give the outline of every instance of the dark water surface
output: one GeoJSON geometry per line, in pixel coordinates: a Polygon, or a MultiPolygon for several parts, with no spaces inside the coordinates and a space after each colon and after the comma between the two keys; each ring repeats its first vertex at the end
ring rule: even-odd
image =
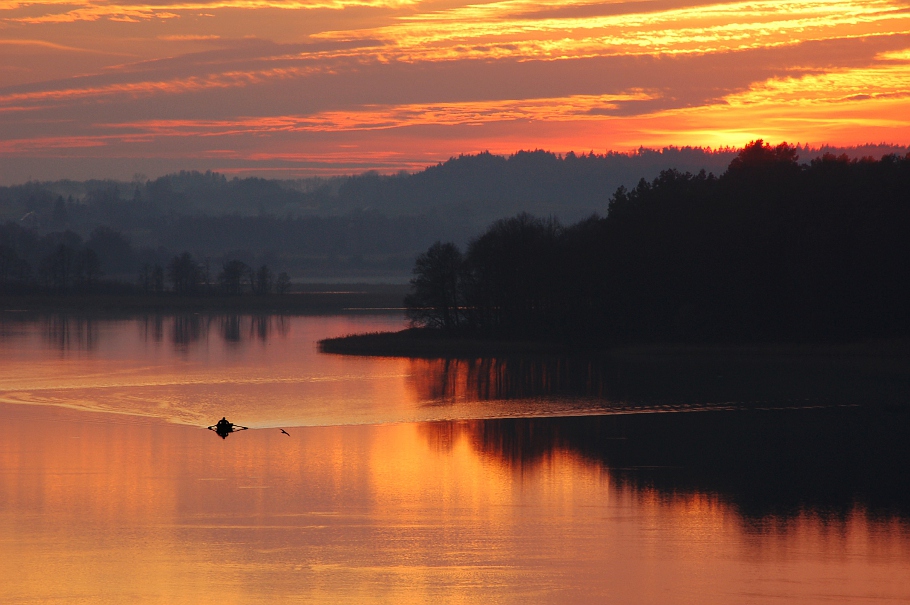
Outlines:
{"type": "Polygon", "coordinates": [[[910,603],[910,415],[899,374],[840,360],[765,366],[729,361],[711,366],[615,364],[580,359],[432,360],[353,358],[317,354],[316,338],[401,325],[397,317],[193,317],[107,320],[17,317],[0,322],[0,410],[4,423],[0,454],[0,603],[910,603]],[[223,416],[256,427],[222,439],[200,427],[223,416]]]}

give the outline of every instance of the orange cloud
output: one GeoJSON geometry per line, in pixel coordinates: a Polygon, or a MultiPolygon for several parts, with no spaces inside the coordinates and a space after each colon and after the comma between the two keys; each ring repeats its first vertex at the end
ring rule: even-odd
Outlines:
{"type": "Polygon", "coordinates": [[[204,76],[155,81],[143,81],[131,83],[119,83],[97,86],[67,88],[6,94],[0,96],[0,112],[4,109],[2,105],[8,103],[72,100],[89,97],[99,100],[113,95],[144,96],[156,94],[176,94],[205,89],[239,87],[257,83],[267,79],[299,77],[312,71],[305,68],[277,68],[270,70],[216,73],[204,76]]]}
{"type": "Polygon", "coordinates": [[[325,9],[340,10],[350,7],[367,7],[400,8],[416,4],[418,0],[217,0],[210,2],[184,2],[152,4],[132,4],[112,2],[86,2],[82,0],[44,0],[39,2],[27,3],[0,1],[0,11],[15,11],[27,7],[30,14],[19,17],[8,17],[7,21],[32,24],[49,23],[67,23],[105,19],[120,21],[131,21],[173,19],[184,13],[196,14],[201,11],[278,9],[283,10],[306,10],[325,9]]]}
{"type": "Polygon", "coordinates": [[[524,0],[505,0],[500,2],[459,7],[443,11],[402,16],[397,24],[368,30],[324,32],[317,37],[348,39],[354,37],[377,38],[389,41],[395,48],[382,51],[387,56],[415,60],[432,60],[474,57],[506,57],[561,59],[611,55],[705,53],[794,44],[811,40],[824,40],[910,32],[910,13],[901,5],[888,0],[777,1],[735,2],[668,10],[614,15],[530,19],[524,16],[541,6],[524,0]]]}
{"type": "Polygon", "coordinates": [[[101,0],[45,0],[27,3],[0,0],[0,28],[22,38],[0,40],[0,120],[5,136],[0,151],[5,157],[92,153],[97,157],[152,156],[302,161],[302,157],[390,169],[486,149],[508,153],[520,148],[546,147],[555,151],[625,149],[646,145],[740,145],[752,138],[839,144],[910,141],[910,50],[910,11],[903,0],[794,0],[712,1],[686,6],[674,0],[624,3],[577,0],[231,0],[124,3],[101,0]]]}

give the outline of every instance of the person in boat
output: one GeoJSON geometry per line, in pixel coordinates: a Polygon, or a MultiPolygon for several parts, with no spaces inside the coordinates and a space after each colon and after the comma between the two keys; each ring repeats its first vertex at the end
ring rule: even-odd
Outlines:
{"type": "Polygon", "coordinates": [[[220,437],[225,438],[230,434],[234,432],[248,429],[248,427],[237,425],[227,420],[225,416],[214,425],[207,427],[207,428],[216,432],[220,437]]]}
{"type": "Polygon", "coordinates": [[[224,417],[216,423],[214,427],[216,433],[223,438],[226,438],[228,434],[233,433],[233,423],[226,420],[226,417],[224,417]]]}

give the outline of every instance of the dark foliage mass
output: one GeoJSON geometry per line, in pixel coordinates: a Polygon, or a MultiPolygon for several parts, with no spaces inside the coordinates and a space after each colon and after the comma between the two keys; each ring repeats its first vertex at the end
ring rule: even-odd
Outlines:
{"type": "Polygon", "coordinates": [[[740,151],[721,176],[666,170],[651,182],[642,179],[634,189],[618,188],[610,200],[606,218],[592,217],[570,226],[524,214],[495,222],[485,233],[470,242],[460,265],[439,272],[434,251],[452,245],[438,244],[418,259],[409,306],[414,322],[491,337],[559,339],[577,343],[680,341],[811,341],[906,336],[910,331],[907,302],[910,288],[910,156],[885,155],[880,161],[827,154],[800,166],[796,149],[784,143],[774,148],[758,140],[740,151]],[[456,308],[436,301],[459,301],[456,308]],[[450,274],[459,274],[454,286],[450,274]]]}
{"type": "MultiPolygon", "coordinates": [[[[226,177],[217,173],[181,172],[150,180],[138,175],[130,182],[98,181],[32,182],[0,189],[0,222],[11,221],[42,236],[70,231],[86,240],[100,227],[104,227],[87,246],[98,253],[104,275],[132,281],[145,265],[166,267],[174,255],[186,250],[209,266],[215,280],[222,265],[236,259],[251,267],[268,266],[308,280],[347,278],[405,282],[414,258],[436,239],[463,244],[493,221],[522,212],[576,221],[595,213],[604,214],[611,192],[621,185],[631,186],[641,178],[651,179],[667,168],[698,173],[702,168],[719,174],[736,155],[735,149],[668,148],[656,150],[642,148],[633,153],[588,153],[559,155],[544,151],[522,151],[507,157],[484,153],[456,157],[412,174],[383,175],[372,173],[350,176],[288,180],[226,177]]],[[[854,156],[865,153],[889,153],[891,149],[871,147],[842,150],[854,156]]],[[[805,162],[824,150],[798,148],[805,162]]]]}
{"type": "Polygon", "coordinates": [[[768,529],[761,521],[793,518],[811,509],[835,524],[860,509],[873,518],[910,517],[910,446],[908,431],[910,417],[905,406],[852,406],[806,410],[743,410],[707,413],[659,414],[624,414],[570,418],[499,419],[429,425],[428,430],[444,433],[465,432],[474,447],[512,467],[531,468],[558,450],[574,451],[593,464],[603,464],[617,485],[656,491],[667,499],[690,494],[715,494],[736,508],[746,519],[753,531],[768,529]]]}
{"type": "Polygon", "coordinates": [[[454,158],[414,174],[380,175],[372,172],[354,176],[277,181],[258,178],[228,178],[216,173],[182,172],[150,180],[137,177],[131,183],[102,181],[35,183],[0,188],[0,220],[14,221],[41,234],[70,231],[85,239],[99,226],[107,228],[90,247],[109,260],[102,263],[106,275],[121,278],[137,275],[145,264],[165,266],[173,255],[185,250],[215,266],[237,259],[254,268],[266,264],[308,279],[368,277],[404,281],[415,256],[437,238],[463,242],[490,222],[521,210],[576,219],[605,208],[610,190],[668,167],[718,169],[727,163],[733,152],[669,148],[628,154],[612,153],[559,156],[545,151],[526,151],[505,157],[484,153],[454,158]],[[123,250],[123,240],[132,244],[136,252],[123,250]]]}
{"type": "Polygon", "coordinates": [[[73,231],[53,232],[40,237],[35,231],[11,222],[0,226],[0,294],[27,294],[40,293],[60,295],[75,293],[96,293],[119,294],[133,293],[158,294],[168,291],[180,295],[219,294],[228,295],[286,293],[290,290],[290,276],[282,270],[276,277],[269,265],[263,264],[254,269],[236,258],[225,262],[220,273],[214,278],[208,263],[199,262],[188,250],[172,257],[165,263],[145,262],[139,268],[137,277],[120,278],[128,270],[145,255],[136,251],[123,235],[106,227],[97,227],[86,241],[73,231]],[[105,271],[115,271],[113,278],[105,271]]]}

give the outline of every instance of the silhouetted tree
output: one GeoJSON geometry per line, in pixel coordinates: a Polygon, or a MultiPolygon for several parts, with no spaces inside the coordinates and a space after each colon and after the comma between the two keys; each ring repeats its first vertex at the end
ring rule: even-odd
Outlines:
{"type": "Polygon", "coordinates": [[[461,281],[463,266],[462,254],[454,243],[437,242],[417,258],[414,269],[414,277],[411,281],[412,292],[404,299],[408,317],[412,324],[442,329],[449,332],[458,331],[461,325],[462,286],[461,281]]]}
{"type": "Polygon", "coordinates": [[[240,260],[234,259],[224,264],[222,270],[218,276],[218,280],[219,284],[225,293],[231,295],[238,295],[242,293],[243,289],[243,280],[248,274],[250,270],[248,266],[240,260]]]}
{"type": "Polygon", "coordinates": [[[798,169],[798,152],[795,147],[783,142],[774,147],[760,139],[748,143],[732,160],[727,169],[728,174],[733,175],[746,171],[753,171],[767,175],[767,171],[782,167],[793,169],[798,169]]]}
{"type": "Polygon", "coordinates": [[[560,287],[561,280],[560,269],[564,261],[560,252],[563,229],[556,219],[537,219],[525,212],[515,217],[495,222],[485,233],[471,242],[466,255],[465,305],[476,329],[489,334],[504,335],[528,335],[555,327],[556,318],[553,313],[562,305],[560,287]]]}
{"type": "Polygon", "coordinates": [[[458,301],[460,331],[508,338],[553,338],[579,343],[599,344],[621,341],[813,341],[910,336],[910,200],[910,157],[885,156],[879,161],[825,155],[804,166],[797,163],[797,148],[784,144],[773,147],[756,140],[741,151],[721,177],[669,170],[630,189],[618,188],[610,201],[606,218],[593,217],[569,228],[525,214],[497,222],[469,244],[463,263],[463,271],[452,296],[444,288],[430,289],[432,261],[426,254],[418,258],[409,306],[421,324],[445,326],[443,306],[429,302],[429,292],[441,291],[458,301]]]}
{"type": "Polygon", "coordinates": [[[168,265],[168,276],[173,286],[174,292],[181,294],[192,294],[197,293],[201,279],[201,271],[198,264],[189,252],[184,252],[180,255],[174,257],[168,265]]]}
{"type": "Polygon", "coordinates": [[[253,288],[253,292],[258,295],[267,295],[272,291],[273,281],[273,276],[272,272],[267,265],[263,264],[255,271],[253,288]]]}

